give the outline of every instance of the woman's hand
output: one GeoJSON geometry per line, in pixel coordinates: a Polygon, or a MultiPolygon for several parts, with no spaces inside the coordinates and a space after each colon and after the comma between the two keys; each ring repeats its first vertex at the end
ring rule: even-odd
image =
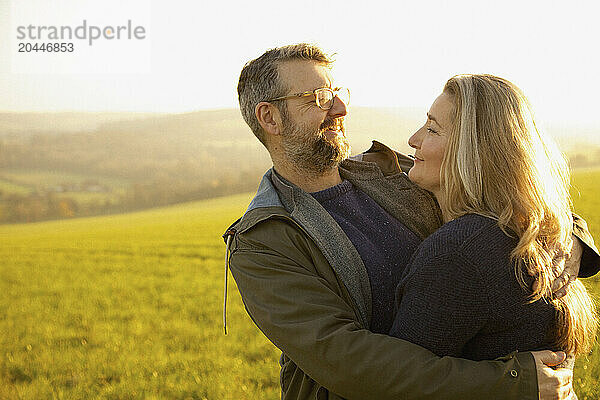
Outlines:
{"type": "MultiPolygon", "coordinates": [[[[583,247],[581,242],[577,237],[573,235],[573,245],[570,253],[570,257],[566,258],[563,253],[558,253],[553,262],[553,271],[555,278],[551,286],[552,292],[555,298],[560,298],[566,295],[569,285],[577,279],[579,272],[583,251],[583,247]]],[[[537,289],[538,282],[536,280],[533,284],[533,291],[537,289]]]]}
{"type": "Polygon", "coordinates": [[[573,244],[570,257],[563,261],[564,266],[559,269],[555,269],[555,274],[557,277],[554,281],[552,287],[552,291],[556,299],[557,298],[563,297],[567,292],[569,285],[577,279],[579,272],[583,251],[583,247],[580,241],[577,237],[573,236],[573,244]]]}
{"type": "Polygon", "coordinates": [[[555,353],[549,350],[532,352],[535,361],[538,382],[539,400],[565,400],[572,399],[573,394],[572,385],[573,371],[568,368],[562,368],[554,369],[549,367],[558,365],[566,359],[566,354],[561,351],[555,353]]]}

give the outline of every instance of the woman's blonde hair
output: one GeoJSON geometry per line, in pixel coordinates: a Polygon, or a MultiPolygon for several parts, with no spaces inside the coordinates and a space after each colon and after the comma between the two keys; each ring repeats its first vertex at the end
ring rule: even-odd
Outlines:
{"type": "Polygon", "coordinates": [[[555,277],[552,269],[554,256],[567,255],[571,250],[573,223],[569,191],[570,177],[567,161],[552,140],[538,131],[527,99],[515,85],[504,79],[490,75],[457,75],[448,80],[443,90],[452,96],[455,107],[454,116],[442,165],[441,180],[444,198],[441,202],[445,219],[453,219],[470,212],[494,218],[504,232],[520,239],[511,256],[515,264],[516,277],[523,288],[531,291],[531,301],[542,299],[553,303],[557,310],[557,319],[555,337],[557,347],[571,353],[584,353],[590,350],[594,342],[597,321],[593,303],[582,283],[577,281],[570,285],[566,295],[559,299],[553,299],[551,286],[555,277]],[[526,281],[528,275],[536,275],[539,283],[535,291],[529,288],[526,281]]]}

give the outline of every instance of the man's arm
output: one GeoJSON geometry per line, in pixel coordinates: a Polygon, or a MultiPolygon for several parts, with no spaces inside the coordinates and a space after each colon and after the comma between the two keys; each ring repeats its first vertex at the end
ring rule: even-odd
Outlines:
{"type": "Polygon", "coordinates": [[[237,236],[230,262],[231,269],[247,309],[254,321],[267,337],[300,367],[310,377],[333,392],[349,400],[369,398],[386,399],[465,399],[476,398],[499,399],[538,399],[537,371],[532,353],[515,353],[500,361],[487,361],[477,362],[451,357],[438,357],[427,350],[412,343],[384,335],[375,334],[359,326],[352,308],[339,292],[344,290],[342,284],[316,270],[314,264],[322,255],[305,235],[281,222],[271,220],[260,223],[249,232],[237,236]]]}

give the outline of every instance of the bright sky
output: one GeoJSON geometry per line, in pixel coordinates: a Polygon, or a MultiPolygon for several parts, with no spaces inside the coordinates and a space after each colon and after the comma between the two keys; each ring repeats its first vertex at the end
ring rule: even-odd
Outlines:
{"type": "Polygon", "coordinates": [[[65,110],[182,112],[191,110],[237,107],[236,86],[240,70],[246,61],[275,46],[304,41],[314,42],[337,54],[336,76],[338,83],[351,88],[353,105],[428,108],[448,78],[456,73],[492,73],[512,80],[528,95],[539,118],[548,122],[565,122],[599,127],[600,59],[598,43],[600,26],[597,22],[597,1],[512,1],[494,2],[458,0],[450,1],[325,1],[228,1],[54,0],[0,0],[0,110],[30,111],[65,110]],[[77,54],[31,54],[17,60],[16,26],[30,23],[79,25],[85,17],[90,24],[119,24],[129,19],[146,27],[146,40],[117,47],[108,42],[80,46],[77,54]],[[27,61],[40,73],[24,73],[27,61]],[[141,55],[127,56],[137,50],[141,55]],[[59,58],[59,64],[50,64],[59,58]]]}

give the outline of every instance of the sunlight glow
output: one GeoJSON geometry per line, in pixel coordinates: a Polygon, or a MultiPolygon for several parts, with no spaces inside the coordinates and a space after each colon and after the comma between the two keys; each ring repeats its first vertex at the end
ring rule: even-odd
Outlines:
{"type": "MultiPolygon", "coordinates": [[[[173,1],[168,3],[155,0],[150,2],[121,1],[127,8],[103,7],[103,15],[92,0],[23,1],[11,0],[0,5],[0,93],[0,110],[68,110],[180,112],[193,110],[237,107],[236,90],[237,78],[244,63],[271,47],[303,41],[314,42],[337,54],[336,80],[352,90],[353,105],[383,107],[413,107],[426,109],[450,76],[460,73],[492,73],[514,81],[528,95],[541,120],[600,126],[595,95],[600,91],[600,57],[595,50],[600,28],[594,21],[593,2],[562,3],[507,1],[500,7],[470,0],[449,3],[439,0],[427,2],[370,2],[368,7],[358,1],[309,1],[285,4],[272,0],[264,1],[260,7],[241,1],[206,2],[173,1]],[[148,18],[147,43],[152,49],[148,60],[128,57],[125,48],[106,58],[105,63],[119,65],[117,69],[92,65],[83,57],[76,66],[63,57],[63,67],[74,69],[69,73],[13,73],[7,61],[15,50],[12,39],[15,21],[8,22],[11,6],[28,7],[34,6],[56,16],[56,22],[90,20],[107,23],[115,19],[115,10],[124,21],[148,18]]],[[[37,68],[43,70],[45,59],[36,55],[37,68]]]]}

